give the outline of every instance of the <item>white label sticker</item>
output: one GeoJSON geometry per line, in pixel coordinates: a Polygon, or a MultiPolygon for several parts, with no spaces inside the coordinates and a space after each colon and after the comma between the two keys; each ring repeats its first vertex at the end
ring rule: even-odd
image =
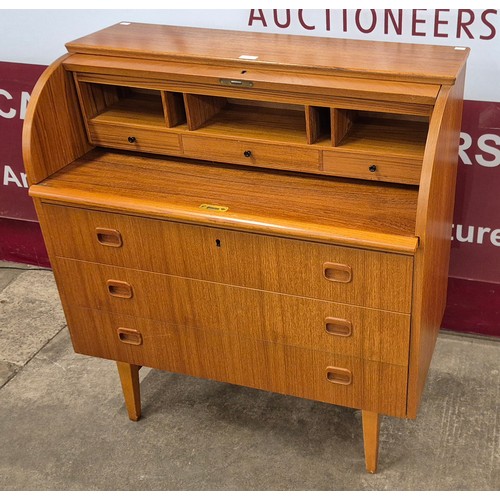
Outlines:
{"type": "Polygon", "coordinates": [[[239,58],[241,59],[250,60],[254,60],[258,59],[258,56],[246,55],[240,55],[239,58]]]}

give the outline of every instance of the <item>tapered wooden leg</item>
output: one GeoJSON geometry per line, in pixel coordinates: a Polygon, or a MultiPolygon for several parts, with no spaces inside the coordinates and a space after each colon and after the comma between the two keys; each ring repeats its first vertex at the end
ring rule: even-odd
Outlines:
{"type": "Polygon", "coordinates": [[[378,457],[379,439],[380,417],[378,413],[362,410],[362,421],[364,442],[365,462],[367,471],[374,474],[377,470],[378,457]]]}
{"type": "Polygon", "coordinates": [[[140,366],[130,364],[123,362],[117,362],[117,365],[123,392],[126,406],[130,420],[136,421],[140,419],[141,413],[140,388],[139,379],[139,372],[140,366]]]}

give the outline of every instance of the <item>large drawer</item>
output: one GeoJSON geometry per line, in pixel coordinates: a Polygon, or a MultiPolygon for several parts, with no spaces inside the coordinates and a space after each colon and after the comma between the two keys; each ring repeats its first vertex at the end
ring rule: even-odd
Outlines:
{"type": "Polygon", "coordinates": [[[237,335],[216,335],[201,329],[194,329],[131,316],[117,315],[90,309],[74,307],[68,310],[68,324],[76,352],[135,364],[277,392],[330,403],[398,416],[404,416],[406,411],[406,397],[407,371],[406,367],[338,355],[322,351],[282,345],[264,341],[242,338],[237,335]],[[139,342],[134,331],[142,334],[139,342]]]}
{"type": "Polygon", "coordinates": [[[53,253],[58,256],[217,282],[392,311],[409,313],[411,304],[413,258],[408,256],[356,249],[195,225],[43,204],[44,229],[51,242],[53,253]]]}
{"type": "Polygon", "coordinates": [[[377,361],[407,366],[409,345],[410,315],[383,311],[312,299],[274,293],[216,283],[60,258],[53,263],[58,285],[67,304],[130,315],[146,317],[215,334],[222,333],[241,337],[315,349],[377,361]]]}
{"type": "Polygon", "coordinates": [[[291,169],[297,171],[318,172],[320,164],[320,154],[318,150],[305,147],[269,144],[242,140],[182,135],[182,141],[184,153],[188,157],[252,166],[283,169],[291,169]]]}

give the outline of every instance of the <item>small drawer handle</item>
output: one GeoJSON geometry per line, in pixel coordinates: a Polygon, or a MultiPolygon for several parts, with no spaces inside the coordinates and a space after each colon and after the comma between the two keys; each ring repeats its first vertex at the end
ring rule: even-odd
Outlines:
{"type": "Polygon", "coordinates": [[[351,282],[352,278],[352,269],[349,265],[336,263],[326,262],[323,266],[323,274],[326,279],[330,281],[338,282],[343,283],[347,283],[351,282]]]}
{"type": "Polygon", "coordinates": [[[336,367],[330,367],[332,366],[326,368],[326,377],[328,381],[336,384],[343,385],[350,385],[352,382],[352,372],[347,369],[336,367]]]}
{"type": "Polygon", "coordinates": [[[137,346],[141,345],[143,341],[142,334],[136,330],[132,329],[118,327],[117,331],[119,340],[123,343],[131,345],[137,346]]]}
{"type": "Polygon", "coordinates": [[[106,228],[96,228],[96,233],[97,239],[100,244],[104,246],[117,247],[122,247],[123,241],[120,233],[118,230],[106,228]]]}
{"type": "Polygon", "coordinates": [[[325,318],[325,330],[328,334],[343,337],[347,337],[352,335],[352,323],[345,319],[336,318],[330,317],[325,318]]]}
{"type": "Polygon", "coordinates": [[[247,158],[250,158],[252,156],[252,152],[249,150],[245,150],[247,151],[244,151],[243,155],[247,158]]]}
{"type": "Polygon", "coordinates": [[[136,141],[136,137],[132,136],[129,136],[128,139],[127,139],[130,144],[136,143],[137,139],[136,141]]]}
{"type": "Polygon", "coordinates": [[[114,297],[126,299],[131,299],[133,295],[133,288],[129,283],[121,281],[113,280],[107,280],[107,287],[109,294],[114,297]]]}

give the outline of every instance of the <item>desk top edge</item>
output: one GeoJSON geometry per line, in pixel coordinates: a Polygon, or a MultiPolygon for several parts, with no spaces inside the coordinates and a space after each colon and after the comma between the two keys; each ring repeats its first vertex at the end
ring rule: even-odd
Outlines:
{"type": "Polygon", "coordinates": [[[155,59],[169,61],[204,62],[283,71],[302,71],[343,76],[443,84],[453,84],[464,65],[470,49],[457,50],[453,47],[432,45],[333,38],[310,36],[199,28],[137,23],[120,23],[67,43],[66,47],[70,53],[131,57],[141,59],[155,59]]]}
{"type": "Polygon", "coordinates": [[[148,155],[125,155],[104,150],[94,150],[42,182],[31,186],[29,195],[49,202],[69,204],[97,210],[110,211],[197,224],[208,224],[226,228],[294,238],[413,255],[418,245],[418,239],[414,234],[414,214],[417,192],[412,188],[386,186],[382,191],[389,190],[386,196],[377,189],[382,199],[375,203],[371,194],[375,187],[359,181],[328,178],[322,179],[307,175],[284,175],[272,171],[258,172],[254,170],[211,165],[198,161],[161,158],[148,155]],[[371,211],[363,209],[367,198],[375,213],[379,213],[382,207],[393,206],[391,213],[402,214],[397,228],[388,226],[393,220],[387,221],[385,215],[379,220],[371,211]],[[231,209],[219,213],[204,209],[199,204],[219,202],[231,209]],[[254,194],[260,191],[265,176],[272,194],[261,202],[254,194]],[[333,199],[339,210],[329,216],[321,215],[333,199]],[[346,222],[353,212],[359,221],[353,225],[346,222]],[[296,197],[297,189],[305,194],[300,198],[296,197]],[[153,182],[146,181],[152,175],[153,182]],[[221,169],[227,173],[223,177],[221,169]]]}

